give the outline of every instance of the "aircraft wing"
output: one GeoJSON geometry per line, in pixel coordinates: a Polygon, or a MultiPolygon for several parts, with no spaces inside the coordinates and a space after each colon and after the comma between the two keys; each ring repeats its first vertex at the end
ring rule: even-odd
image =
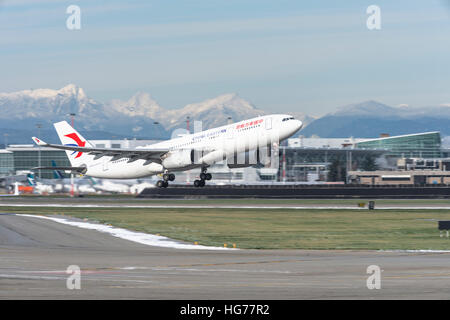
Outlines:
{"type": "Polygon", "coordinates": [[[150,159],[159,160],[162,155],[170,151],[168,148],[138,149],[131,149],[109,148],[98,148],[84,147],[64,145],[50,144],[43,141],[35,137],[32,137],[33,141],[39,146],[48,147],[65,150],[81,152],[92,155],[96,155],[96,159],[100,158],[104,156],[112,156],[115,160],[126,157],[131,159],[128,161],[131,162],[139,159],[143,159],[150,160],[150,159]]]}

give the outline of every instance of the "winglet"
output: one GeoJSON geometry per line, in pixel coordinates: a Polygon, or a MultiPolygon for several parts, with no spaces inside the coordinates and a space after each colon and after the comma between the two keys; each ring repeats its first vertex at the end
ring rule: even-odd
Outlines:
{"type": "Polygon", "coordinates": [[[40,146],[44,146],[48,145],[47,143],[35,137],[32,137],[33,141],[38,145],[40,146]]]}

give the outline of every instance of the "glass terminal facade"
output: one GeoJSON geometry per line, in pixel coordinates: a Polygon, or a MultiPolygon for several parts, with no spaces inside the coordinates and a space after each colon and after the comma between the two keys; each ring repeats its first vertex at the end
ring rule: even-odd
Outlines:
{"type": "Polygon", "coordinates": [[[9,151],[5,150],[0,150],[0,176],[13,175],[15,174],[13,153],[9,151]]]}
{"type": "Polygon", "coordinates": [[[441,142],[441,137],[439,132],[429,132],[424,133],[405,135],[374,139],[359,142],[355,144],[355,148],[370,149],[385,149],[389,151],[385,155],[389,157],[410,158],[438,158],[442,157],[441,142]]]}
{"type": "MultiPolygon", "coordinates": [[[[0,176],[15,175],[19,171],[28,171],[34,167],[38,167],[40,162],[40,166],[52,166],[52,159],[56,164],[58,166],[70,166],[70,162],[69,162],[65,152],[49,148],[25,147],[11,147],[4,150],[0,150],[0,176]]],[[[41,172],[41,178],[53,178],[53,171],[46,170],[41,172]]]]}

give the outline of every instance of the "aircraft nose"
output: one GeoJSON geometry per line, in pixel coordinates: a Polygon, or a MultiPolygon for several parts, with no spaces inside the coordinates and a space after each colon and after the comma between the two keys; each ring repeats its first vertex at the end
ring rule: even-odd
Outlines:
{"type": "Polygon", "coordinates": [[[302,121],[298,120],[294,120],[293,123],[294,128],[294,132],[295,132],[301,129],[303,125],[302,121]]]}

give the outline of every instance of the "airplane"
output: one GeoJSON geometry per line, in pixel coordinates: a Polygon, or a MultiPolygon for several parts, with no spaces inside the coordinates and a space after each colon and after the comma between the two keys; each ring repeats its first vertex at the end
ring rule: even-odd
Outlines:
{"type": "Polygon", "coordinates": [[[49,144],[36,137],[32,137],[33,141],[40,146],[65,150],[71,164],[71,167],[38,167],[31,170],[61,170],[78,173],[91,177],[111,179],[133,179],[162,174],[163,179],[157,181],[156,186],[162,188],[167,188],[170,182],[175,180],[174,172],[200,168],[200,178],[194,181],[194,187],[204,187],[207,180],[211,180],[212,176],[206,171],[210,165],[227,160],[229,168],[234,168],[255,165],[254,161],[247,156],[243,158],[239,155],[251,152],[256,152],[256,161],[260,163],[264,149],[268,149],[293,135],[302,127],[303,123],[289,115],[278,114],[257,117],[211,129],[184,135],[179,137],[143,147],[139,147],[132,149],[110,148],[96,148],[65,121],[53,123],[62,144],[49,144]],[[237,161],[242,163],[232,163],[237,161]]]}
{"type": "MultiPolygon", "coordinates": [[[[82,178],[75,178],[74,183],[78,191],[84,193],[108,192],[115,193],[138,193],[147,187],[153,187],[147,182],[140,179],[135,179],[125,180],[121,179],[117,180],[111,179],[97,179],[90,177],[84,177],[82,178]]],[[[34,187],[37,193],[71,192],[71,178],[64,178],[64,174],[58,170],[53,170],[53,179],[46,179],[37,177],[32,173],[27,173],[27,180],[29,185],[34,187]]],[[[57,168],[56,162],[52,159],[52,167],[57,168]]]]}
{"type": "MultiPolygon", "coordinates": [[[[28,185],[34,187],[35,191],[40,194],[44,193],[67,192],[71,192],[71,181],[67,178],[63,178],[62,173],[55,169],[53,173],[55,178],[51,179],[40,178],[31,173],[27,174],[28,185]]],[[[95,193],[95,189],[91,188],[90,183],[83,178],[76,178],[74,181],[75,185],[79,190],[81,186],[85,190],[87,185],[90,187],[88,190],[95,193]]]]}
{"type": "Polygon", "coordinates": [[[148,179],[142,180],[144,179],[126,179],[128,180],[120,179],[98,179],[90,177],[89,176],[89,180],[93,189],[97,191],[103,192],[122,193],[138,193],[147,187],[152,187],[155,185],[149,183],[148,179]]]}
{"type": "Polygon", "coordinates": [[[39,179],[38,179],[32,174],[27,174],[27,178],[29,186],[34,187],[35,192],[40,193],[38,194],[53,193],[54,191],[55,182],[48,183],[44,182],[39,179]]]}
{"type": "MultiPolygon", "coordinates": [[[[64,180],[64,175],[61,171],[57,170],[53,170],[53,178],[56,179],[60,180],[64,180]]],[[[51,160],[52,167],[57,167],[56,162],[53,160],[51,160]]]]}
{"type": "MultiPolygon", "coordinates": [[[[29,185],[35,187],[39,185],[43,185],[55,187],[58,183],[64,185],[64,176],[62,172],[58,170],[53,170],[53,179],[48,179],[37,177],[32,173],[29,173],[26,175],[27,179],[29,185]]],[[[51,162],[53,168],[57,168],[56,162],[52,159],[51,162]]]]}
{"type": "Polygon", "coordinates": [[[114,182],[114,180],[107,179],[103,180],[100,182],[96,181],[91,178],[91,180],[90,178],[91,186],[94,190],[102,192],[121,193],[129,193],[130,191],[130,186],[127,184],[114,182]]]}

